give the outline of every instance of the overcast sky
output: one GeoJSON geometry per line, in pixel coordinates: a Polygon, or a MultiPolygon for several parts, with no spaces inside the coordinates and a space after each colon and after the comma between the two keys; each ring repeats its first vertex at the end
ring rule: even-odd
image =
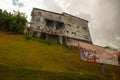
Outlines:
{"type": "Polygon", "coordinates": [[[13,12],[13,10],[18,10],[22,12],[25,12],[28,17],[28,21],[30,21],[30,15],[33,8],[34,7],[51,11],[57,12],[59,13],[66,12],[79,17],[85,19],[89,21],[89,27],[92,39],[94,44],[102,46],[110,46],[116,48],[120,48],[120,0],[0,0],[0,9],[1,9],[13,12]]]}

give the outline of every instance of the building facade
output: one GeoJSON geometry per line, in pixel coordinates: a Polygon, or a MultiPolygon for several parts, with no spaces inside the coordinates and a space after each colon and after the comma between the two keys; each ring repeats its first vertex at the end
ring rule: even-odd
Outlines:
{"type": "Polygon", "coordinates": [[[31,20],[30,27],[29,35],[37,37],[43,39],[49,40],[53,40],[62,43],[60,44],[65,44],[69,46],[76,46],[78,45],[78,41],[80,41],[92,44],[92,42],[88,26],[88,21],[75,16],[71,15],[67,13],[61,13],[63,14],[53,12],[40,9],[36,8],[33,8],[31,15],[32,16],[31,20]]]}

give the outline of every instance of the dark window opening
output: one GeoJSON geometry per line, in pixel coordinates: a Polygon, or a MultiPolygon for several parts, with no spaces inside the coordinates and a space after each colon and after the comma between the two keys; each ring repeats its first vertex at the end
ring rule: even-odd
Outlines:
{"type": "Polygon", "coordinates": [[[40,21],[40,18],[36,18],[35,21],[40,21]]]}
{"type": "Polygon", "coordinates": [[[59,34],[62,34],[63,32],[63,27],[64,23],[60,22],[57,21],[56,24],[56,29],[59,34]]]}
{"type": "Polygon", "coordinates": [[[36,26],[36,30],[40,30],[40,26],[36,26]]]}
{"type": "Polygon", "coordinates": [[[51,19],[46,19],[46,26],[50,27],[54,27],[54,21],[51,19]]]}
{"type": "Polygon", "coordinates": [[[61,28],[63,28],[64,23],[58,22],[56,24],[56,29],[59,30],[61,28]]]}
{"type": "Polygon", "coordinates": [[[69,31],[66,32],[69,33],[69,31]]]}
{"type": "Polygon", "coordinates": [[[76,33],[73,34],[76,35],[76,33]]]}
{"type": "Polygon", "coordinates": [[[53,33],[54,31],[53,32],[54,25],[54,21],[51,19],[47,19],[45,20],[46,24],[47,32],[53,33]]]}
{"type": "Polygon", "coordinates": [[[84,38],[88,40],[89,38],[89,36],[88,35],[84,35],[84,38]]]}
{"type": "Polygon", "coordinates": [[[87,30],[87,27],[81,27],[85,30],[87,30]]]}
{"type": "Polygon", "coordinates": [[[67,38],[67,42],[72,42],[72,39],[71,38],[67,38]]]}

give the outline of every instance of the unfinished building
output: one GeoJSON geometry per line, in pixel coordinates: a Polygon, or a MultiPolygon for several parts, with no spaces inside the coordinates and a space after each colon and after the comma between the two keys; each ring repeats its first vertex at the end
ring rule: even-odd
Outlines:
{"type": "Polygon", "coordinates": [[[49,40],[53,40],[57,42],[60,42],[61,44],[65,44],[69,46],[76,46],[78,45],[78,41],[80,41],[92,44],[92,40],[91,39],[89,30],[88,25],[88,21],[72,15],[63,12],[62,14],[49,11],[36,8],[33,8],[31,15],[32,16],[31,21],[29,35],[37,37],[42,39],[49,40]]]}

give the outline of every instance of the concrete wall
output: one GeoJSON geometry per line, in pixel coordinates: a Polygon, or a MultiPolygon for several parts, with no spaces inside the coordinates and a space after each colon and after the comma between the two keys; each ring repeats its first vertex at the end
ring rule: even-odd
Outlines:
{"type": "Polygon", "coordinates": [[[88,21],[83,20],[74,16],[72,16],[66,13],[63,14],[64,18],[65,26],[66,32],[65,30],[65,35],[71,37],[85,40],[90,41],[91,41],[91,39],[88,27],[88,21]],[[88,39],[84,37],[85,35],[88,36],[88,39]]]}

